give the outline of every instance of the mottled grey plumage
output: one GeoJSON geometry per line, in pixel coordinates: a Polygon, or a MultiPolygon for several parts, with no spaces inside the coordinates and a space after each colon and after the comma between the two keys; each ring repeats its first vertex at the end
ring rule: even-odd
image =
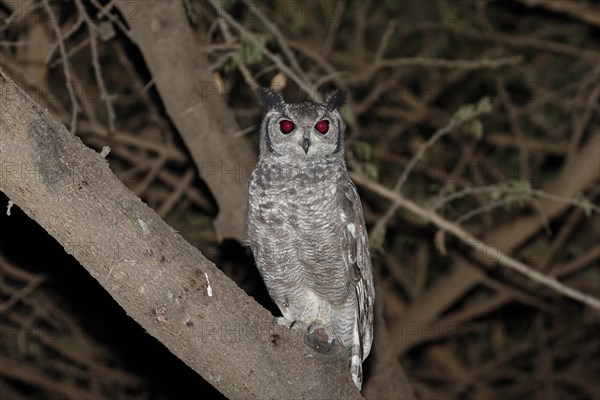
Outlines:
{"type": "Polygon", "coordinates": [[[345,126],[338,112],[344,101],[344,92],[338,91],[332,92],[323,103],[285,103],[279,93],[259,87],[258,96],[266,111],[261,127],[260,148],[260,159],[251,177],[249,191],[249,210],[247,219],[246,242],[252,249],[257,265],[271,296],[288,322],[296,321],[308,326],[309,334],[317,329],[323,329],[329,342],[336,338],[348,349],[353,380],[360,389],[362,382],[362,362],[370,352],[373,335],[373,313],[374,291],[368,240],[360,200],[355,187],[348,175],[344,158],[343,138],[345,126]]]}

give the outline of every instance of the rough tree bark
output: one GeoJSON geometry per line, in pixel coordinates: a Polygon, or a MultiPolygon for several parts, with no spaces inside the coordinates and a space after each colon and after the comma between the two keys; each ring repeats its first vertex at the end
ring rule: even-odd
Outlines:
{"type": "Polygon", "coordinates": [[[50,234],[89,271],[134,320],[226,396],[235,399],[291,398],[360,399],[360,394],[351,380],[346,357],[339,353],[326,357],[317,354],[304,345],[302,337],[272,324],[272,316],[231,281],[194,247],[188,243],[115,177],[102,157],[87,147],[0,71],[0,190],[50,234]]]}

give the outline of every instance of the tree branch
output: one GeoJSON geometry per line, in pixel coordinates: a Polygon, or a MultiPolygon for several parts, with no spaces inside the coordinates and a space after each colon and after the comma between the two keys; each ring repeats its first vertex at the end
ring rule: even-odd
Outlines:
{"type": "MultiPolygon", "coordinates": [[[[390,325],[391,337],[399,337],[408,323],[417,328],[417,331],[405,337],[406,340],[395,342],[396,352],[401,353],[413,346],[420,338],[424,337],[422,329],[462,296],[478,284],[481,278],[480,269],[474,268],[466,261],[459,259],[452,271],[442,279],[434,283],[416,299],[399,321],[390,325]]],[[[543,186],[540,191],[556,196],[565,197],[575,196],[599,178],[600,160],[597,155],[600,148],[600,130],[595,130],[584,144],[580,148],[575,157],[564,164],[560,172],[554,179],[543,186]]],[[[545,221],[540,219],[536,214],[530,216],[519,218],[497,227],[483,236],[482,241],[489,244],[508,255],[521,245],[542,227],[545,221]]],[[[553,220],[564,212],[571,205],[563,202],[558,202],[545,198],[541,198],[539,204],[549,220],[553,220]]]]}
{"type": "Polygon", "coordinates": [[[219,238],[242,239],[247,205],[247,189],[249,174],[256,162],[256,156],[245,137],[234,136],[240,129],[224,102],[225,96],[219,92],[209,69],[209,63],[188,23],[182,2],[118,0],[116,4],[129,25],[129,35],[135,42],[142,54],[171,120],[176,127],[192,157],[201,177],[210,189],[221,211],[214,223],[219,238]]]}
{"type": "Polygon", "coordinates": [[[362,398],[351,380],[345,351],[322,357],[305,346],[301,335],[272,324],[272,316],[255,302],[161,219],[115,177],[102,157],[84,145],[0,71],[0,190],[49,233],[88,270],[133,319],[226,396],[235,399],[292,398],[362,398]]]}
{"type": "Polygon", "coordinates": [[[563,295],[587,305],[600,311],[600,300],[565,285],[553,277],[544,274],[507,255],[494,246],[481,241],[457,225],[446,220],[434,212],[423,208],[393,191],[384,187],[360,174],[352,173],[351,175],[355,183],[363,186],[393,202],[394,206],[401,207],[433,224],[443,231],[451,234],[473,248],[477,256],[483,261],[488,263],[491,261],[518,272],[526,277],[563,295]]]}

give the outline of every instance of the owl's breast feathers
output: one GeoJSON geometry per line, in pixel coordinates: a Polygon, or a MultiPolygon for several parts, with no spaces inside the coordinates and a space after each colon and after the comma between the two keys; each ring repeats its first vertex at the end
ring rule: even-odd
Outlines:
{"type": "MultiPolygon", "coordinates": [[[[319,293],[330,297],[337,302],[347,302],[349,298],[361,301],[352,290],[363,278],[368,271],[370,277],[370,259],[360,200],[353,184],[349,178],[344,163],[334,159],[330,160],[323,159],[309,163],[260,162],[251,178],[247,238],[247,242],[259,256],[257,262],[260,269],[268,274],[270,269],[285,269],[286,274],[291,278],[299,271],[306,271],[302,275],[303,282],[319,293]]],[[[274,275],[283,271],[273,271],[274,275]]]]}
{"type": "Polygon", "coordinates": [[[315,232],[321,234],[326,233],[342,222],[339,219],[340,198],[337,192],[339,184],[347,174],[344,164],[335,160],[320,160],[307,163],[285,163],[277,161],[260,161],[251,177],[249,192],[250,199],[249,224],[254,222],[267,225],[275,230],[293,229],[293,236],[312,233],[311,237],[315,237],[315,232]]]}

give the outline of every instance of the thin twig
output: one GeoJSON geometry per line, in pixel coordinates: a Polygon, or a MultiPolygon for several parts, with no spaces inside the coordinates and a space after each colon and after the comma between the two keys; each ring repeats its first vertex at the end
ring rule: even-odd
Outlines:
{"type": "MultiPolygon", "coordinates": [[[[252,74],[246,65],[242,62],[238,63],[238,67],[247,84],[252,88],[254,88],[258,85],[252,74]]],[[[223,19],[219,18],[218,25],[228,45],[233,45],[234,41],[228,25],[223,19]]],[[[232,56],[229,53],[226,58],[228,59],[232,56]]]]}
{"type": "Polygon", "coordinates": [[[375,55],[375,62],[379,62],[383,61],[383,58],[388,45],[393,33],[396,28],[397,24],[397,20],[394,19],[388,23],[385,30],[383,34],[375,55]]]}
{"type": "MultiPolygon", "coordinates": [[[[394,191],[400,193],[402,188],[410,173],[418,162],[424,156],[425,152],[443,136],[451,131],[458,126],[467,121],[475,118],[482,114],[487,113],[491,110],[491,106],[488,100],[484,98],[475,106],[466,107],[458,111],[452,119],[445,126],[434,133],[424,144],[420,146],[417,152],[409,162],[394,187],[394,191]]],[[[383,241],[385,234],[385,228],[389,220],[395,213],[398,207],[396,204],[391,204],[385,213],[374,226],[371,232],[374,239],[375,246],[379,247],[383,241]]]]}
{"type": "Polygon", "coordinates": [[[210,4],[214,7],[217,12],[225,18],[228,24],[232,26],[243,36],[249,40],[255,45],[261,48],[262,53],[279,67],[282,72],[290,78],[313,100],[317,100],[317,96],[313,88],[308,83],[303,80],[281,60],[281,58],[262,46],[261,44],[254,34],[249,31],[240,24],[224,10],[216,0],[209,0],[210,4]]]}
{"type": "MultiPolygon", "coordinates": [[[[76,32],[78,31],[84,21],[83,16],[79,14],[77,19],[73,25],[62,35],[62,41],[64,42],[76,32]]],[[[56,49],[60,50],[59,45],[60,47],[60,41],[56,41],[53,45],[51,50],[46,54],[45,63],[48,64],[53,57],[56,49]]],[[[69,57],[74,53],[73,49],[67,53],[69,57]]],[[[49,65],[52,67],[57,65],[56,61],[49,65]]],[[[75,47],[79,47],[79,45],[75,47]]]]}
{"type": "Polygon", "coordinates": [[[181,178],[177,186],[165,201],[161,205],[157,212],[162,218],[166,220],[166,218],[179,199],[183,198],[191,185],[196,174],[193,168],[188,168],[181,178]]]}
{"type": "Polygon", "coordinates": [[[571,236],[578,225],[581,219],[584,215],[584,211],[580,208],[576,208],[570,212],[565,221],[561,225],[557,233],[554,237],[548,248],[544,252],[542,257],[537,264],[540,271],[545,272],[549,270],[549,269],[557,259],[557,254],[564,248],[567,241],[571,236]]]}
{"type": "Polygon", "coordinates": [[[590,24],[596,27],[600,27],[600,15],[598,12],[597,4],[590,3],[590,7],[587,7],[583,2],[579,3],[574,1],[539,0],[538,0],[517,0],[530,7],[534,7],[538,6],[557,13],[564,14],[588,24],[590,24]]]}
{"type": "Polygon", "coordinates": [[[365,42],[366,38],[367,26],[368,26],[367,22],[373,0],[363,0],[357,4],[356,11],[356,16],[355,23],[353,27],[354,34],[353,41],[354,42],[350,50],[353,50],[354,58],[359,66],[362,66],[366,59],[365,55],[366,47],[365,42]]]}
{"type": "Polygon", "coordinates": [[[89,0],[92,5],[98,10],[97,18],[106,17],[114,24],[118,27],[121,32],[133,42],[135,42],[129,31],[125,25],[119,20],[120,19],[109,11],[115,7],[115,1],[111,0],[105,5],[100,4],[98,0],[89,0]]]}
{"type": "Polygon", "coordinates": [[[419,66],[443,68],[472,70],[481,69],[495,69],[506,66],[513,66],[523,62],[523,56],[512,56],[493,59],[484,58],[473,60],[432,58],[422,57],[411,57],[391,59],[385,59],[378,61],[364,71],[352,77],[351,82],[355,84],[361,83],[370,79],[379,69],[386,68],[396,68],[410,66],[419,66]]]}
{"type": "MultiPolygon", "coordinates": [[[[71,58],[75,55],[80,51],[89,45],[90,39],[89,37],[84,39],[79,43],[78,44],[71,47],[67,54],[68,57],[71,58]]],[[[57,58],[49,64],[49,68],[54,68],[59,65],[62,65],[63,61],[62,58],[57,58]]],[[[48,61],[52,58],[47,57],[48,61]]]]}
{"type": "Polygon", "coordinates": [[[420,146],[417,152],[409,162],[403,172],[395,187],[395,191],[401,192],[403,186],[414,167],[423,157],[426,151],[443,136],[453,131],[457,127],[465,122],[476,118],[479,116],[490,112],[491,107],[487,99],[482,99],[477,105],[477,106],[465,111],[464,113],[460,111],[450,120],[448,124],[436,132],[424,143],[420,146]]]}
{"type": "Polygon", "coordinates": [[[76,98],[70,72],[70,65],[65,45],[61,34],[60,27],[58,26],[56,17],[47,0],[42,0],[43,5],[46,12],[47,13],[58,41],[60,53],[63,60],[63,69],[67,88],[72,105],[71,120],[70,126],[72,134],[75,134],[77,129],[77,116],[79,108],[79,105],[76,98]]]}
{"type": "Polygon", "coordinates": [[[36,0],[28,0],[20,4],[18,9],[13,12],[5,19],[0,27],[0,33],[2,33],[12,25],[22,20],[26,17],[35,12],[42,3],[41,3],[36,0]],[[23,12],[24,9],[28,12],[23,12]]]}
{"type": "Polygon", "coordinates": [[[493,59],[488,59],[484,58],[473,60],[451,59],[430,58],[422,57],[413,57],[382,60],[376,64],[377,68],[408,66],[422,66],[448,68],[467,69],[496,69],[505,66],[510,66],[518,64],[523,61],[523,56],[516,56],[504,57],[493,59]]]}
{"type": "Polygon", "coordinates": [[[481,41],[494,41],[508,46],[552,52],[580,58],[587,61],[597,62],[598,57],[597,49],[582,48],[571,45],[548,40],[543,40],[530,36],[502,33],[481,31],[481,30],[471,28],[464,25],[446,23],[424,24],[419,25],[421,29],[448,30],[455,32],[463,36],[463,38],[470,38],[481,41]]]}
{"type": "Polygon", "coordinates": [[[502,102],[509,122],[519,148],[519,155],[520,177],[522,181],[530,181],[529,160],[529,152],[526,139],[519,120],[509,94],[505,86],[503,78],[497,78],[497,85],[502,102]]]}
{"type": "Polygon", "coordinates": [[[252,3],[248,0],[241,0],[247,7],[269,30],[274,35],[282,50],[284,55],[289,59],[292,68],[304,82],[310,83],[309,78],[304,73],[294,54],[290,48],[287,41],[283,36],[275,24],[271,23],[268,18],[265,17],[265,13],[260,10],[257,5],[252,3]]]}
{"type": "Polygon", "coordinates": [[[556,202],[573,205],[586,211],[587,210],[600,213],[600,207],[590,202],[583,202],[577,199],[556,195],[537,189],[532,189],[529,187],[506,187],[501,184],[499,185],[493,185],[478,187],[471,187],[451,194],[437,201],[431,208],[433,212],[450,202],[468,195],[485,193],[486,194],[498,195],[507,194],[520,194],[523,196],[534,196],[556,202]]]}
{"type": "Polygon", "coordinates": [[[597,310],[600,310],[600,300],[565,285],[556,279],[552,277],[545,275],[505,254],[497,248],[483,242],[458,226],[446,220],[434,212],[421,207],[392,190],[388,189],[357,172],[352,172],[351,177],[356,183],[367,188],[373,192],[392,201],[395,206],[403,208],[433,224],[439,228],[449,233],[471,247],[477,252],[483,254],[487,254],[487,250],[494,249],[494,260],[499,264],[518,272],[532,280],[565,296],[587,305],[597,310]]]}
{"type": "Polygon", "coordinates": [[[111,133],[115,131],[115,127],[114,123],[116,116],[111,100],[112,96],[108,94],[102,73],[98,55],[97,40],[96,27],[89,17],[83,5],[80,0],[74,0],[78,10],[83,17],[90,36],[91,51],[92,57],[92,63],[96,81],[100,89],[100,94],[105,104],[109,129],[111,133]]]}
{"type": "Polygon", "coordinates": [[[586,104],[581,115],[577,113],[573,113],[571,124],[573,128],[568,149],[568,158],[572,159],[575,155],[579,147],[581,139],[583,136],[585,128],[595,114],[593,106],[597,104],[600,96],[600,84],[598,84],[598,78],[600,75],[600,63],[597,63],[593,69],[586,75],[582,81],[577,98],[581,100],[582,103],[586,104]],[[586,95],[586,89],[590,86],[592,87],[586,95]]]}
{"type": "Polygon", "coordinates": [[[457,225],[461,225],[470,219],[485,212],[488,212],[494,209],[499,207],[504,206],[518,200],[523,200],[518,197],[512,196],[499,200],[490,202],[480,207],[472,209],[466,213],[462,215],[453,222],[457,225]]]}
{"type": "Polygon", "coordinates": [[[345,10],[346,6],[346,0],[339,0],[335,2],[335,8],[334,13],[331,24],[321,50],[323,54],[327,54],[331,53],[339,28],[341,25],[343,14],[345,10]]]}

